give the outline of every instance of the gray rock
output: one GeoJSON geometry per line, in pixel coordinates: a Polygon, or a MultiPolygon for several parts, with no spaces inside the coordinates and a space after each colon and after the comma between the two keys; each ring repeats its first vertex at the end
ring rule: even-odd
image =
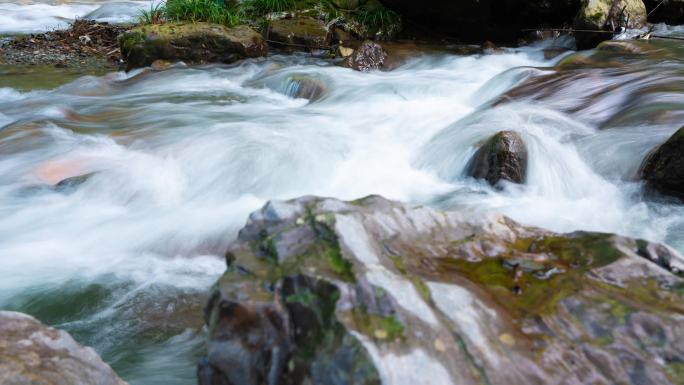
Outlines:
{"type": "Polygon", "coordinates": [[[0,311],[0,384],[17,385],[126,385],[107,364],[103,362],[93,349],[79,345],[67,332],[45,326],[31,316],[20,313],[5,311],[0,311]]]}
{"type": "Polygon", "coordinates": [[[358,71],[367,72],[373,70],[378,70],[383,68],[388,55],[387,53],[381,45],[372,41],[364,41],[350,56],[345,59],[344,66],[358,71]]]}
{"type": "Polygon", "coordinates": [[[501,131],[492,137],[484,144],[480,148],[475,154],[466,167],[466,174],[478,179],[483,179],[493,186],[497,186],[502,181],[507,181],[519,184],[524,184],[526,179],[528,158],[528,152],[525,144],[521,136],[517,132],[509,131],[501,131]]]}
{"type": "Polygon", "coordinates": [[[428,372],[431,384],[480,384],[484,382],[497,385],[619,383],[639,385],[644,383],[679,384],[676,374],[684,360],[684,304],[682,291],[681,256],[664,245],[608,234],[582,232],[558,234],[523,225],[495,214],[437,210],[389,201],[377,195],[351,202],[311,197],[269,204],[250,217],[239,239],[229,247],[228,268],[215,286],[205,313],[209,333],[208,356],[199,363],[200,384],[385,384],[411,385],[424,382],[428,372]]]}

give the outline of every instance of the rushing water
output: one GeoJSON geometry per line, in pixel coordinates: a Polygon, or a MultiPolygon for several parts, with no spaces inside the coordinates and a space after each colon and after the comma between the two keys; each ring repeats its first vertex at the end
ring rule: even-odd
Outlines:
{"type": "MultiPolygon", "coordinates": [[[[223,269],[222,252],[248,215],[266,201],[310,194],[352,199],[371,194],[447,208],[472,207],[500,211],[517,220],[558,231],[591,230],[619,233],[664,242],[684,251],[682,206],[646,197],[635,175],[644,156],[679,127],[684,115],[684,66],[678,58],[682,48],[675,42],[639,46],[643,56],[618,52],[595,54],[589,65],[553,67],[561,59],[545,60],[540,46],[476,56],[432,55],[418,57],[392,72],[363,74],[338,67],[331,62],[303,56],[279,56],[232,65],[191,68],[179,65],[164,71],[143,70],[80,78],[55,89],[23,91],[18,87],[0,88],[0,307],[30,312],[45,322],[69,330],[81,342],[95,347],[120,375],[135,385],[193,383],[194,361],[202,351],[201,309],[206,291],[223,269]],[[530,151],[529,184],[497,190],[462,175],[465,165],[480,143],[499,130],[520,131],[530,151]],[[313,102],[288,96],[294,80],[306,77],[325,84],[324,97],[313,102]],[[82,183],[63,188],[51,187],[63,178],[90,174],[82,183]]],[[[50,13],[63,18],[96,10],[101,4],[66,3],[71,13],[50,13]]],[[[38,29],[39,22],[24,22],[32,12],[19,12],[15,30],[38,29]]],[[[21,7],[0,2],[0,11],[21,7]]]]}

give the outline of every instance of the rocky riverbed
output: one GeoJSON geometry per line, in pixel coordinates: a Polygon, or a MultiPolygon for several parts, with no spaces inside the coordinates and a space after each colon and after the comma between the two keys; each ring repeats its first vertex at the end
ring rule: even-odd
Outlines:
{"type": "Polygon", "coordinates": [[[684,16],[680,2],[625,0],[416,2],[400,0],[277,1],[266,8],[262,1],[219,2],[196,0],[184,15],[168,6],[135,2],[35,2],[0,3],[0,149],[0,383],[35,383],[163,385],[494,384],[681,384],[684,377],[684,262],[683,149],[684,97],[684,29],[676,25],[684,16]],[[43,20],[59,23],[60,28],[48,28],[43,20]]]}

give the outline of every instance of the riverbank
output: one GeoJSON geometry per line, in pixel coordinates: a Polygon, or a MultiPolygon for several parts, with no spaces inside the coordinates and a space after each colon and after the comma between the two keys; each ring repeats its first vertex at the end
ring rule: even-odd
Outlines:
{"type": "Polygon", "coordinates": [[[69,25],[69,29],[48,31],[44,33],[36,34],[10,36],[2,38],[0,45],[0,65],[15,65],[19,66],[32,65],[53,65],[58,68],[76,67],[85,69],[103,67],[117,68],[122,62],[117,37],[131,27],[111,24],[92,20],[79,19],[69,25]]]}

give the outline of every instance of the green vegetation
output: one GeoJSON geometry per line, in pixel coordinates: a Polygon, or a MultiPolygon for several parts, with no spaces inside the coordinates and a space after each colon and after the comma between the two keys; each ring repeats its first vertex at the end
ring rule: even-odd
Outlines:
{"type": "Polygon", "coordinates": [[[360,7],[356,20],[362,25],[392,34],[399,32],[401,25],[401,17],[396,13],[383,7],[375,7],[371,8],[367,7],[360,7]]]}
{"type": "Polygon", "coordinates": [[[176,21],[207,22],[229,26],[233,26],[241,23],[244,18],[244,10],[242,6],[226,6],[222,0],[166,0],[166,1],[150,7],[150,10],[146,10],[142,11],[138,19],[139,24],[162,24],[168,21],[176,21]]]}
{"type": "Polygon", "coordinates": [[[263,15],[274,12],[278,12],[293,11],[297,9],[297,7],[294,0],[246,0],[239,5],[244,9],[249,10],[253,12],[257,15],[263,15]]]}
{"type": "Polygon", "coordinates": [[[376,36],[392,36],[400,31],[402,23],[400,16],[394,12],[383,7],[378,1],[370,0],[352,9],[340,8],[331,0],[247,0],[239,1],[217,0],[168,0],[160,3],[151,5],[149,10],[142,10],[137,21],[141,24],[162,24],[169,21],[207,22],[225,25],[229,27],[244,23],[259,25],[267,23],[269,13],[291,12],[301,16],[315,17],[339,25],[344,25],[346,29],[362,38],[376,36]]]}

